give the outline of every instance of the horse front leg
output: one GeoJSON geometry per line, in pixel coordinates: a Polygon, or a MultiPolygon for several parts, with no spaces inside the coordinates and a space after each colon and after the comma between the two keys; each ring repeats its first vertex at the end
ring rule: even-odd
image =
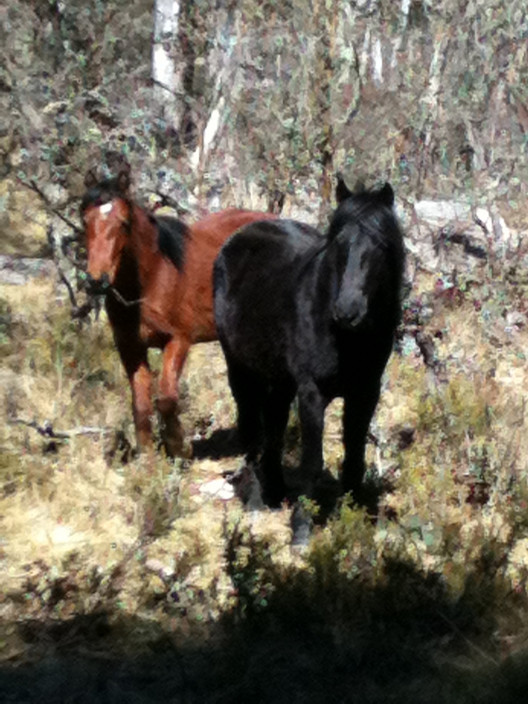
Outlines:
{"type": "MultiPolygon", "coordinates": [[[[309,499],[313,499],[316,479],[322,474],[324,461],[323,456],[323,442],[324,414],[327,403],[315,384],[311,382],[299,387],[299,413],[302,444],[301,466],[304,482],[304,489],[303,494],[309,499]]],[[[301,503],[297,502],[294,508],[291,521],[293,533],[293,544],[302,545],[306,544],[310,535],[312,524],[312,519],[308,511],[303,507],[301,503]]]]}
{"type": "Polygon", "coordinates": [[[260,464],[264,502],[271,507],[279,507],[286,494],[286,486],[284,481],[282,463],[282,455],[284,440],[284,436],[287,425],[291,403],[295,394],[295,387],[287,383],[269,390],[263,407],[264,433],[265,439],[264,450],[260,464]]]}
{"type": "Polygon", "coordinates": [[[132,392],[132,408],[138,449],[143,450],[152,447],[152,422],[153,410],[151,393],[152,377],[148,361],[147,348],[140,345],[127,345],[118,343],[118,349],[129,380],[132,392]]]}
{"type": "Polygon", "coordinates": [[[168,457],[183,456],[189,457],[191,453],[184,449],[184,436],[179,417],[178,394],[178,385],[181,372],[190,346],[189,341],[175,338],[166,345],[163,352],[163,358],[162,371],[159,386],[159,391],[156,403],[161,422],[161,438],[168,457]]]}
{"type": "Polygon", "coordinates": [[[365,471],[365,449],[368,430],[380,395],[380,380],[376,378],[366,378],[357,384],[351,393],[346,394],[344,402],[343,435],[345,454],[342,471],[342,493],[351,492],[355,500],[361,502],[362,497],[361,489],[365,471]]]}

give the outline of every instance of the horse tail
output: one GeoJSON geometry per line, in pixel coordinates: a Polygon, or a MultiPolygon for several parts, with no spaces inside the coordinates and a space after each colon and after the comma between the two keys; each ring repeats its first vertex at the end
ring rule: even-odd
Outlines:
{"type": "Polygon", "coordinates": [[[213,286],[214,308],[214,312],[217,328],[221,327],[224,318],[225,304],[225,296],[227,289],[227,274],[224,257],[221,251],[214,264],[213,271],[213,286]]]}

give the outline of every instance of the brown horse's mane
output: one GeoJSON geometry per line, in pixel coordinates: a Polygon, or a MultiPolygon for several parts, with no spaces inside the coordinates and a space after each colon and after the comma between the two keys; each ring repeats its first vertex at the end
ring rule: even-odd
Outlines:
{"type": "Polygon", "coordinates": [[[190,235],[189,229],[183,222],[173,217],[167,216],[150,216],[157,229],[157,237],[158,247],[161,254],[170,260],[179,271],[183,268],[186,238],[190,235]]]}
{"type": "Polygon", "coordinates": [[[123,199],[123,194],[118,185],[118,178],[108,178],[90,187],[83,196],[81,202],[80,210],[82,214],[90,205],[101,205],[117,197],[123,199]]]}

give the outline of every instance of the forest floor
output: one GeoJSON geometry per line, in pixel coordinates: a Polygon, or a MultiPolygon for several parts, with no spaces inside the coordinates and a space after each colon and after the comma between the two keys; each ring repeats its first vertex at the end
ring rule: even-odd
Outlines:
{"type": "MultiPolygon", "coordinates": [[[[378,500],[374,512],[344,502],[325,525],[316,527],[308,549],[301,553],[290,550],[289,508],[246,512],[224,476],[241,465],[233,433],[235,412],[218,343],[194,346],[182,379],[183,423],[194,450],[193,461],[168,461],[162,456],[129,458],[127,445],[109,462],[107,449],[118,431],[129,442],[133,439],[129,392],[104,314],[81,327],[70,318],[68,303],[50,276],[32,279],[23,285],[0,284],[1,405],[0,410],[0,697],[1,702],[418,702],[521,702],[528,686],[528,604],[525,591],[528,571],[528,426],[523,389],[528,388],[527,284],[483,275],[477,280],[459,281],[440,290],[434,275],[418,276],[407,310],[434,345],[434,364],[425,365],[410,327],[389,362],[368,448],[368,483],[378,500]]],[[[340,400],[328,407],[325,432],[325,461],[330,475],[337,477],[342,456],[340,400]]],[[[299,431],[292,411],[287,440],[288,477],[295,483],[299,431]]]]}

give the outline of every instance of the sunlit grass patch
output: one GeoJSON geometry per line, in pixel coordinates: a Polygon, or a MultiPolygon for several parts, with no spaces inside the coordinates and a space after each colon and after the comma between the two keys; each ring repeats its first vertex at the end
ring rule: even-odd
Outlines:
{"type": "MultiPolygon", "coordinates": [[[[214,636],[224,658],[250,668],[253,657],[290,673],[293,651],[302,653],[318,676],[353,662],[367,670],[372,702],[408,667],[416,668],[416,652],[424,663],[413,692],[435,692],[431,678],[459,693],[470,686],[456,675],[462,656],[473,686],[485,690],[482,663],[491,657],[498,669],[504,652],[515,652],[527,635],[525,594],[528,565],[528,492],[526,480],[527,422],[521,393],[527,372],[519,353],[527,332],[520,329],[506,346],[497,348],[502,318],[491,304],[494,331],[468,298],[446,307],[440,302],[426,329],[434,338],[440,371],[427,370],[417,347],[410,345],[391,356],[367,447],[367,474],[381,485],[379,514],[344,500],[325,525],[316,527],[305,553],[291,552],[290,506],[278,511],[244,512],[238,499],[202,490],[241,464],[238,456],[170,461],[159,452],[105,461],[106,432],[119,430],[134,440],[129,388],[104,315],[78,328],[63,306],[47,308],[30,292],[27,311],[20,293],[9,298],[11,322],[5,328],[9,351],[3,365],[0,477],[2,484],[0,567],[1,614],[12,623],[31,624],[32,641],[15,627],[2,652],[42,655],[50,638],[77,638],[82,646],[136,654],[188,640],[199,647],[214,636]],[[26,420],[71,433],[53,447],[26,420]],[[52,629],[35,636],[35,623],[52,629]],[[66,629],[61,637],[53,629],[58,625],[66,629]]],[[[183,422],[187,436],[199,443],[233,428],[237,418],[220,347],[215,343],[192,348],[181,384],[183,422]]],[[[326,466],[337,476],[342,462],[342,400],[327,409],[324,444],[326,466]]],[[[299,460],[299,427],[294,406],[287,431],[285,463],[293,475],[299,460]]],[[[152,367],[159,371],[160,354],[151,354],[152,367]]]]}

